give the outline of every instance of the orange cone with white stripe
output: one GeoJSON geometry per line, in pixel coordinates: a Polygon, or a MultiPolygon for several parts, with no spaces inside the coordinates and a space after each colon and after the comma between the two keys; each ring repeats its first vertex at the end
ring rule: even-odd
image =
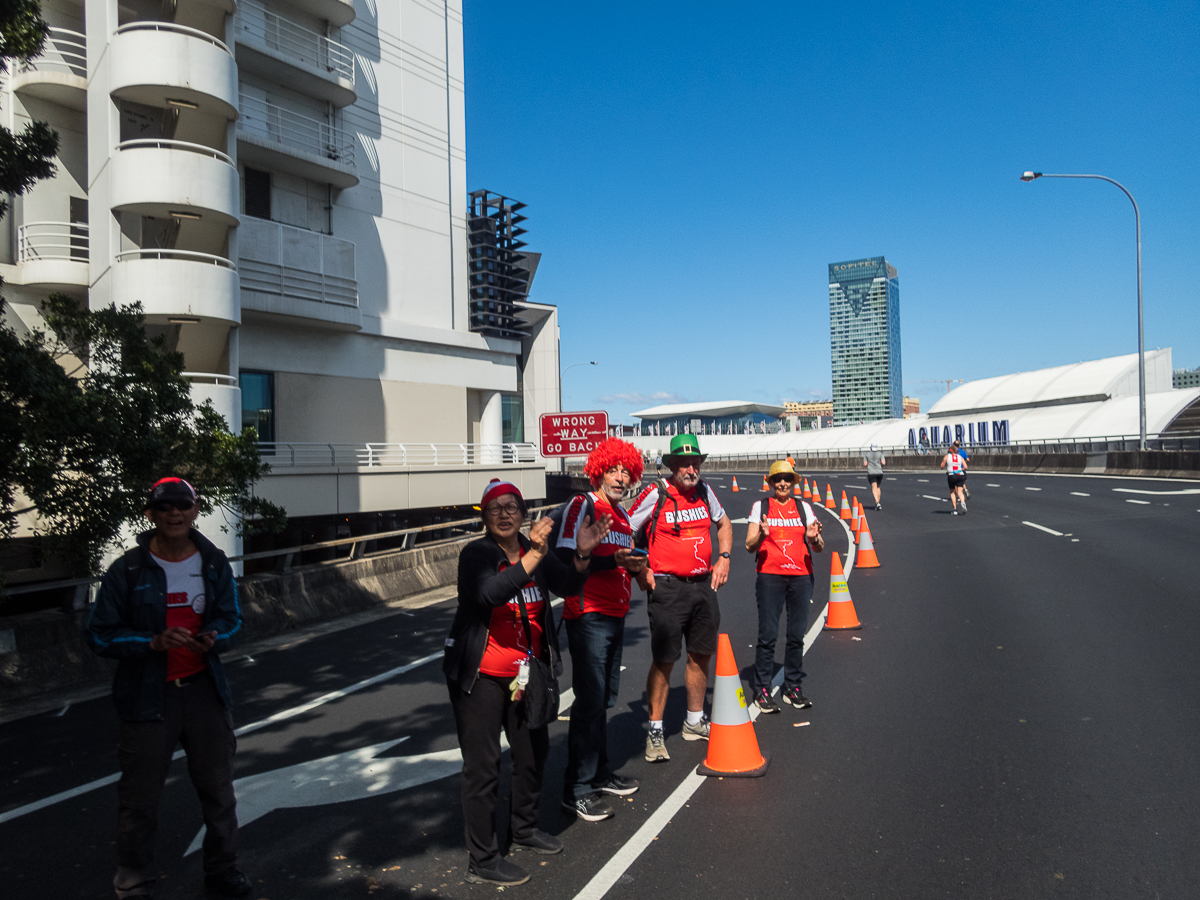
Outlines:
{"type": "Polygon", "coordinates": [[[829,630],[856,630],[862,627],[857,617],[838,553],[833,551],[831,562],[830,593],[824,629],[829,630]]]}
{"type": "Polygon", "coordinates": [[[761,492],[768,492],[770,491],[767,480],[767,478],[764,474],[763,478],[761,492]]]}
{"type": "Polygon", "coordinates": [[[793,497],[801,497],[801,486],[797,483],[793,482],[793,497]]]}
{"type": "Polygon", "coordinates": [[[856,495],[852,498],[851,511],[851,529],[854,536],[857,539],[860,527],[860,507],[856,495]]]}
{"type": "Polygon", "coordinates": [[[739,485],[738,487],[736,476],[733,479],[732,488],[732,492],[739,492],[740,490],[739,485]]]}
{"type": "Polygon", "coordinates": [[[841,502],[839,516],[840,520],[849,521],[852,517],[851,510],[845,490],[843,490],[841,496],[841,502]]]}
{"type": "Polygon", "coordinates": [[[805,477],[804,481],[802,497],[806,500],[812,500],[812,493],[809,484],[805,477]]]}
{"type": "Polygon", "coordinates": [[[707,756],[697,770],[700,775],[716,776],[758,777],[764,775],[768,766],[768,760],[760,750],[738,669],[728,634],[719,634],[707,756]]]}
{"type": "Polygon", "coordinates": [[[837,508],[831,486],[828,482],[827,487],[825,503],[826,509],[833,510],[837,508]]]}
{"type": "Polygon", "coordinates": [[[860,513],[860,528],[858,536],[857,552],[855,565],[860,568],[874,568],[880,565],[874,546],[871,534],[865,518],[865,512],[860,513]]]}

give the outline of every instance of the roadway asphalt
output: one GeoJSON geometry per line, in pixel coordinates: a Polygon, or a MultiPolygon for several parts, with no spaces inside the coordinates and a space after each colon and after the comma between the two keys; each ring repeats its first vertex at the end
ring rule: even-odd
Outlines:
{"type": "MultiPolygon", "coordinates": [[[[815,707],[757,719],[757,736],[772,761],[763,779],[706,780],[614,882],[607,898],[709,894],[723,899],[777,897],[1191,897],[1200,881],[1200,846],[1194,810],[1200,805],[1200,674],[1192,659],[1200,630],[1196,551],[1200,533],[1200,485],[1181,482],[975,473],[967,516],[950,517],[944,475],[898,475],[884,482],[884,510],[867,513],[882,568],[852,571],[849,585],[863,630],[819,633],[807,656],[805,690],[815,707]]],[[[237,776],[256,776],[271,805],[312,803],[270,811],[243,825],[241,862],[260,898],[489,896],[496,887],[466,885],[453,723],[437,659],[240,737],[237,776]],[[310,769],[275,770],[398,740],[362,790],[326,787],[296,793],[291,785],[315,778],[310,769]]],[[[560,813],[566,723],[555,724],[542,804],[543,827],[565,840],[565,854],[547,858],[519,855],[535,878],[515,890],[530,898],[575,898],[703,759],[706,744],[678,738],[685,706],[678,672],[666,715],[670,764],[644,763],[644,677],[649,658],[644,599],[636,595],[628,624],[621,697],[610,717],[611,753],[643,786],[609,821],[589,825],[560,813]]],[[[451,601],[329,633],[304,636],[230,665],[241,727],[405,664],[437,655],[454,609],[451,601]]],[[[116,788],[106,785],[0,823],[0,872],[7,897],[109,897],[116,788]]],[[[25,805],[116,772],[115,720],[107,699],[0,725],[0,819],[25,805]]],[[[164,795],[158,850],[162,897],[199,898],[200,854],[183,855],[200,827],[198,806],[179,760],[164,795]]],[[[721,591],[722,618],[745,676],[751,664],[756,630],[752,560],[741,548],[746,526],[736,525],[731,583],[721,591]]],[[[730,474],[708,475],[734,519],[746,516],[762,479],[739,476],[742,493],[730,493],[730,474]]],[[[843,475],[819,480],[866,498],[866,480],[843,475]]],[[[828,553],[818,559],[816,614],[828,597],[828,553]]],[[[830,547],[844,554],[846,537],[824,513],[830,547]]],[[[345,757],[326,763],[327,772],[346,768],[345,757]]]]}

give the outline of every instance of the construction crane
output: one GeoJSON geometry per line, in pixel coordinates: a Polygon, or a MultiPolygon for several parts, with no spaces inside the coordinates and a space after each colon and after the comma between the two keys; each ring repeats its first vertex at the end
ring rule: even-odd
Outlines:
{"type": "Polygon", "coordinates": [[[945,384],[945,389],[947,393],[949,392],[951,383],[965,383],[965,379],[934,379],[932,380],[914,380],[906,381],[907,384],[918,383],[922,383],[945,384]]]}

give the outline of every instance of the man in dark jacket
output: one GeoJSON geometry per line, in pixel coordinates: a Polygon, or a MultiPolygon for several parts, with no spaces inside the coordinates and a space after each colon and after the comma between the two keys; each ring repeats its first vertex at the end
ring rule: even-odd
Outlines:
{"type": "Polygon", "coordinates": [[[236,868],[238,830],[232,771],[235,748],[230,691],[218,656],[242,624],[232,569],[224,553],[192,527],[199,512],[195,489],[181,478],[163,478],[150,489],[145,514],[155,528],[137,537],[137,544],[107,570],[87,625],[87,640],[96,654],[119,660],[112,694],[120,721],[119,754],[120,766],[116,891],[118,898],[151,896],[154,886],[152,865],[159,799],[178,742],[186,753],[189,774],[201,802],[206,831],[203,844],[205,885],[227,896],[242,896],[251,890],[250,880],[236,868]]]}

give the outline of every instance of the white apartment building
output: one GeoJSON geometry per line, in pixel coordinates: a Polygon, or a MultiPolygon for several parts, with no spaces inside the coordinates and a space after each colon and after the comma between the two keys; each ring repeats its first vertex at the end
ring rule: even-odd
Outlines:
{"type": "Polygon", "coordinates": [[[473,332],[468,245],[462,10],[459,0],[83,0],[43,0],[43,14],[52,28],[43,56],[5,77],[3,102],[10,129],[19,130],[30,118],[47,122],[59,133],[58,174],[13,202],[0,227],[0,270],[15,327],[37,325],[39,300],[57,289],[95,307],[142,302],[150,329],[183,355],[196,398],[210,399],[235,430],[253,420],[274,469],[259,488],[295,516],[347,515],[473,503],[495,474],[519,482],[529,498],[545,497],[545,463],[525,441],[536,436],[537,414],[559,409],[557,309],[540,303],[529,310],[528,337],[473,332]]]}

